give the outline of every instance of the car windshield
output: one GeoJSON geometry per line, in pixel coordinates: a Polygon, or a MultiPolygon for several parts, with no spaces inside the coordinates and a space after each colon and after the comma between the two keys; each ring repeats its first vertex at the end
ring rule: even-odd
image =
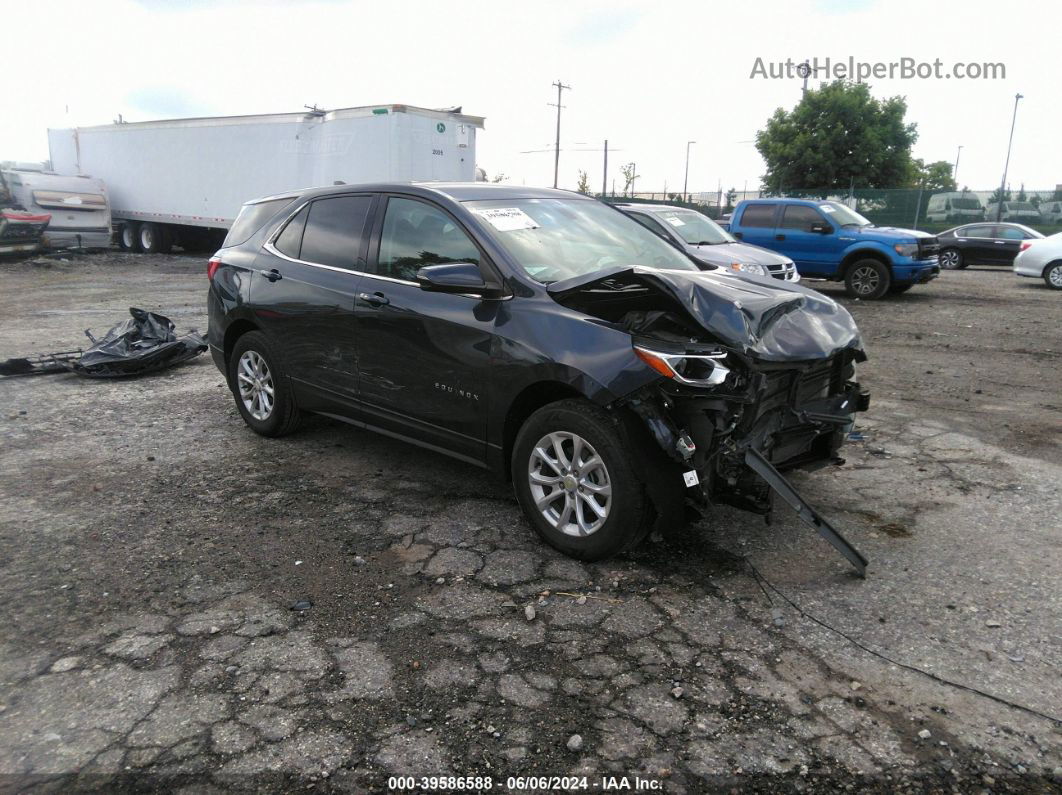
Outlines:
{"type": "Polygon", "coordinates": [[[954,198],[950,200],[953,209],[958,209],[979,210],[983,209],[977,198],[971,197],[967,198],[954,198]]]}
{"type": "Polygon", "coordinates": [[[818,205],[819,209],[823,211],[829,219],[843,227],[852,225],[861,227],[873,225],[870,221],[853,210],[842,204],[835,202],[825,202],[818,205]]]}
{"type": "Polygon", "coordinates": [[[699,270],[686,255],[626,215],[597,201],[586,199],[503,199],[465,202],[465,206],[481,220],[483,226],[532,279],[544,284],[593,273],[613,267],[640,266],[663,269],[699,270]]]}
{"type": "Polygon", "coordinates": [[[651,211],[656,218],[672,227],[673,231],[679,235],[688,245],[711,245],[738,242],[730,235],[709,218],[695,211],[682,209],[672,210],[657,209],[651,211]]]}
{"type": "Polygon", "coordinates": [[[1036,207],[1028,202],[1007,202],[1005,206],[1007,210],[1031,211],[1036,212],[1036,207]]]}

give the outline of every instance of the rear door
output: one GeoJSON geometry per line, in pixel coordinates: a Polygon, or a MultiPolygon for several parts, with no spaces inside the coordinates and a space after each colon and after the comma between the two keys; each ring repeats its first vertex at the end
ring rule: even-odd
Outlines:
{"type": "Polygon", "coordinates": [[[321,197],[302,204],[270,238],[257,259],[251,298],[256,318],[278,348],[304,408],[327,408],[341,403],[352,409],[357,396],[357,378],[354,311],[355,295],[364,265],[375,196],[362,193],[321,197]]]}
{"type": "Polygon", "coordinates": [[[391,195],[381,198],[383,204],[374,227],[367,271],[359,289],[355,309],[359,351],[359,387],[365,421],[375,428],[447,450],[480,464],[485,458],[487,384],[495,315],[492,303],[470,296],[422,291],[414,279],[421,266],[468,261],[487,269],[484,255],[461,224],[439,205],[419,198],[391,195]]]}
{"type": "Polygon", "coordinates": [[[746,205],[743,209],[735,229],[732,224],[732,234],[744,242],[777,251],[779,250],[775,236],[776,217],[779,204],[772,202],[754,202],[746,205]]]}
{"type": "Polygon", "coordinates": [[[1019,252],[1022,241],[1026,239],[1026,234],[1020,229],[1015,227],[998,226],[994,228],[994,263],[1011,265],[1019,252]]]}
{"type": "Polygon", "coordinates": [[[995,256],[994,247],[995,243],[994,234],[994,225],[979,224],[965,227],[958,239],[962,244],[961,248],[964,258],[969,262],[993,262],[995,256]]]}

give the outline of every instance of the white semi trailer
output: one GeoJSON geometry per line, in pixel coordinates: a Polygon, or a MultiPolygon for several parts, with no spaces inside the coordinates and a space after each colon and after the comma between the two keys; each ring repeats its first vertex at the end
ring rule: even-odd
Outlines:
{"type": "Polygon", "coordinates": [[[266,115],[182,119],[48,130],[52,170],[64,175],[90,175],[105,181],[118,239],[123,249],[163,253],[176,243],[187,247],[216,245],[234,221],[243,203],[251,199],[306,187],[386,181],[474,181],[476,133],[485,119],[451,110],[434,110],[394,104],[321,111],[266,115]]]}

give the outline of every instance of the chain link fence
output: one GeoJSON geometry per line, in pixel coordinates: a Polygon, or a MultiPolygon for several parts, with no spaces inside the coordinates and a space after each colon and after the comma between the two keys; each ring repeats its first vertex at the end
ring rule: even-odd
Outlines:
{"type": "Polygon", "coordinates": [[[1062,184],[1051,190],[1031,190],[1009,191],[1001,208],[995,201],[999,189],[954,191],[931,190],[918,188],[784,191],[775,193],[744,191],[690,192],[687,202],[680,192],[638,192],[631,194],[610,194],[600,197],[610,202],[663,203],[695,209],[714,219],[724,218],[742,199],[787,198],[835,201],[849,206],[877,225],[915,229],[936,233],[964,223],[1001,221],[1024,224],[1046,234],[1062,233],[1062,184]]]}

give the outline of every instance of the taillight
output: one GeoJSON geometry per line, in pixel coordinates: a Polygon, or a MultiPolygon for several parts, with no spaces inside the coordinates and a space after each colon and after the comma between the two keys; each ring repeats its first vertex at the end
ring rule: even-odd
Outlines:
{"type": "Polygon", "coordinates": [[[207,269],[208,280],[212,281],[216,272],[221,264],[222,261],[220,256],[215,255],[209,259],[207,269]]]}
{"type": "Polygon", "coordinates": [[[1032,244],[1031,241],[1023,241],[1020,246],[1020,251],[1024,251],[1029,248],[1032,244]]]}

